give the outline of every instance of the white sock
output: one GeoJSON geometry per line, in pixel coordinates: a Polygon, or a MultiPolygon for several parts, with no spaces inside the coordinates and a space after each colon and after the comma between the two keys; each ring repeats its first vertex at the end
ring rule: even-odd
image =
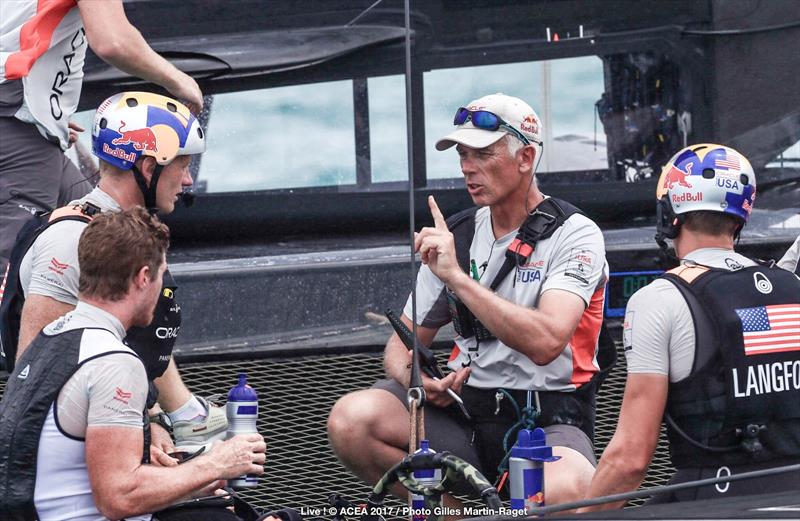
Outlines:
{"type": "Polygon", "coordinates": [[[173,422],[182,421],[191,421],[204,419],[208,414],[208,412],[201,402],[193,396],[188,401],[175,411],[167,413],[170,418],[173,422]]]}

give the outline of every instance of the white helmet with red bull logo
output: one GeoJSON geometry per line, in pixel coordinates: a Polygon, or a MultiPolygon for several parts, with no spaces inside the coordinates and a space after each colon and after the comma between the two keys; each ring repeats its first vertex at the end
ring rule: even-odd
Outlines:
{"type": "Polygon", "coordinates": [[[683,222],[685,213],[697,211],[709,211],[726,213],[738,218],[743,226],[747,221],[752,210],[756,192],[756,181],[753,169],[747,158],[732,148],[715,144],[699,144],[684,148],[674,155],[663,168],[657,187],[657,238],[675,238],[683,222]]]}
{"type": "Polygon", "coordinates": [[[123,170],[130,170],[141,156],[152,156],[160,166],[167,165],[178,156],[200,154],[205,151],[206,145],[204,132],[196,118],[185,105],[169,97],[147,92],[123,92],[106,99],[97,110],[94,120],[92,132],[92,152],[99,158],[123,170]]]}

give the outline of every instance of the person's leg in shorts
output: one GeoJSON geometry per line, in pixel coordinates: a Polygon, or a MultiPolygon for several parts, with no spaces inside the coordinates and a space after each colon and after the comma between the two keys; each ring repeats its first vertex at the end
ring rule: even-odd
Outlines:
{"type": "Polygon", "coordinates": [[[545,464],[545,487],[547,504],[556,504],[580,500],[584,498],[591,482],[597,463],[592,443],[586,434],[576,426],[556,424],[544,428],[548,445],[553,446],[553,452],[555,456],[561,456],[560,460],[545,464]]]}
{"type": "MultiPolygon", "coordinates": [[[[547,444],[553,447],[553,455],[562,457],[558,461],[545,464],[545,489],[548,505],[583,499],[591,481],[597,463],[591,441],[581,429],[571,425],[556,424],[544,427],[547,444]]],[[[482,466],[485,470],[484,474],[492,483],[498,483],[500,477],[498,467],[508,453],[503,441],[508,434],[508,450],[517,442],[518,427],[509,434],[508,432],[517,422],[516,418],[501,415],[497,417],[478,417],[476,428],[482,466]]],[[[509,492],[509,485],[507,481],[502,487],[501,494],[506,498],[509,492]]]]}
{"type": "MultiPolygon", "coordinates": [[[[344,465],[366,482],[374,484],[383,476],[386,471],[408,454],[409,426],[409,415],[406,403],[406,389],[394,380],[380,380],[372,388],[348,394],[337,402],[330,414],[328,424],[328,434],[334,451],[344,465]]],[[[476,448],[472,445],[472,429],[459,421],[449,410],[429,406],[424,408],[425,424],[425,436],[430,442],[431,448],[438,452],[447,451],[460,457],[482,471],[476,448]]],[[[403,495],[403,489],[399,486],[392,490],[398,496],[403,495]]],[[[458,489],[457,493],[463,493],[469,489],[458,489]]]]}
{"type": "Polygon", "coordinates": [[[53,209],[87,193],[91,189],[91,185],[57,145],[49,142],[41,136],[34,125],[25,123],[13,117],[0,117],[0,171],[0,266],[5,267],[18,232],[27,220],[37,211],[53,209]]]}

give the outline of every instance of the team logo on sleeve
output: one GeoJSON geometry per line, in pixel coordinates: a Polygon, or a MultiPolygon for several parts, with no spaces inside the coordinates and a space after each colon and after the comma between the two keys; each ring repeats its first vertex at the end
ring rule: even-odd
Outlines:
{"type": "Polygon", "coordinates": [[[583,250],[573,249],[565,270],[565,275],[576,279],[585,284],[589,283],[589,278],[595,268],[596,261],[596,257],[595,253],[589,250],[583,250]]]}
{"type": "Polygon", "coordinates": [[[622,338],[624,351],[627,352],[632,350],[632,325],[634,317],[634,311],[631,310],[626,312],[623,325],[623,334],[622,338]]]}
{"type": "Polygon", "coordinates": [[[127,405],[129,401],[132,396],[132,392],[127,392],[119,387],[115,387],[115,393],[113,399],[121,402],[127,405]]]}
{"type": "Polygon", "coordinates": [[[63,263],[59,261],[54,257],[52,257],[49,265],[48,269],[58,274],[59,275],[63,275],[65,270],[69,268],[69,263],[63,263]]]}

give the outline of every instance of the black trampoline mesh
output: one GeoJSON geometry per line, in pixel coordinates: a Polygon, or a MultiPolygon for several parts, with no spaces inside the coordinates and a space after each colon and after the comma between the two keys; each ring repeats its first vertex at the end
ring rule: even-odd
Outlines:
{"type": "MultiPolygon", "coordinates": [[[[236,383],[239,371],[247,373],[249,382],[259,393],[260,405],[259,430],[265,436],[268,446],[266,472],[259,487],[242,495],[262,510],[277,505],[305,508],[326,506],[328,494],[337,493],[360,502],[367,498],[369,488],[348,472],[336,459],[329,446],[326,433],[326,418],[335,401],[347,392],[367,387],[383,375],[382,360],[380,354],[353,354],[186,364],[181,365],[181,373],[189,389],[200,396],[225,392],[236,383]]],[[[596,429],[596,449],[599,457],[615,430],[625,379],[625,359],[620,352],[618,365],[607,380],[598,398],[598,411],[596,429]]],[[[673,472],[668,460],[664,432],[643,487],[663,484],[673,472]]],[[[401,502],[389,498],[387,505],[400,506],[401,502]]],[[[5,382],[0,380],[0,394],[4,390],[5,382]]]]}
{"type": "MultiPolygon", "coordinates": [[[[264,484],[256,490],[244,493],[246,497],[261,508],[278,504],[295,507],[321,507],[326,505],[328,495],[335,492],[360,501],[366,499],[370,489],[347,471],[333,455],[326,437],[326,417],[335,401],[345,393],[370,386],[377,379],[383,377],[382,358],[377,354],[357,354],[284,359],[270,359],[209,364],[189,364],[181,366],[181,372],[189,388],[199,394],[220,392],[235,384],[238,371],[247,372],[250,383],[259,393],[261,410],[258,427],[267,440],[268,454],[264,484]]],[[[606,381],[599,396],[596,429],[596,451],[599,456],[610,440],[616,426],[625,380],[625,357],[620,353],[618,365],[606,381]]],[[[665,436],[663,432],[643,487],[663,484],[674,472],[668,460],[665,436]]]]}

